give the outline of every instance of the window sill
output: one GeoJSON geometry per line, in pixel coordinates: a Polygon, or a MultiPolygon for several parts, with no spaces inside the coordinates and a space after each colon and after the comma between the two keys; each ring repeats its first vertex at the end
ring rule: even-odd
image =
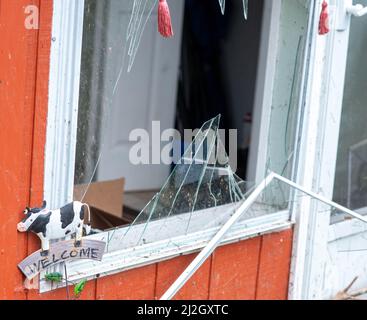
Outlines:
{"type": "MultiPolygon", "coordinates": [[[[67,263],[68,281],[76,283],[82,279],[87,279],[89,280],[110,275],[131,269],[144,266],[173,258],[182,255],[190,254],[199,251],[207,245],[207,244],[220,228],[220,225],[209,229],[199,231],[183,236],[176,237],[122,250],[107,251],[104,255],[102,262],[81,260],[67,263]]],[[[226,235],[220,245],[224,245],[252,238],[261,235],[273,232],[281,231],[289,228],[293,225],[288,211],[284,211],[275,213],[238,222],[226,235]]],[[[40,281],[40,293],[47,292],[58,288],[65,287],[66,283],[62,282],[55,287],[50,288],[49,283],[42,279],[40,281]]],[[[101,236],[110,236],[110,232],[103,232],[105,233],[88,237],[92,239],[101,239],[101,236]]],[[[119,230],[119,232],[127,229],[125,227],[119,230]]]]}

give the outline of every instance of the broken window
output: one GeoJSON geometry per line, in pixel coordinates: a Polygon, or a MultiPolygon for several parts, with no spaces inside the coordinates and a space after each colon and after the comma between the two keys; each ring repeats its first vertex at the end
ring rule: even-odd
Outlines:
{"type": "MultiPolygon", "coordinates": [[[[191,221],[199,215],[195,213],[218,207],[232,205],[244,200],[254,181],[259,182],[271,170],[291,178],[296,152],[295,143],[302,111],[299,107],[305,46],[307,40],[308,8],[307,1],[282,0],[281,7],[278,47],[274,77],[274,88],[263,94],[268,96],[268,104],[254,106],[256,82],[264,6],[263,1],[231,3],[224,1],[205,3],[205,11],[197,1],[173,1],[170,5],[175,37],[167,41],[157,33],[157,0],[103,1],[85,0],[75,172],[74,200],[87,201],[92,207],[92,223],[96,232],[128,224],[149,226],[150,222],[161,220],[163,229],[167,219],[188,214],[180,224],[180,233],[187,234],[199,226],[191,221]],[[164,141],[153,140],[155,129],[153,124],[159,120],[159,133],[176,128],[181,134],[184,128],[195,129],[205,123],[193,141],[170,136],[164,141]],[[161,149],[180,150],[175,158],[188,162],[169,165],[157,161],[153,148],[158,144],[161,149]],[[217,139],[218,130],[236,128],[238,149],[227,156],[229,137],[217,139]],[[130,154],[136,144],[140,145],[140,156],[147,152],[147,161],[137,165],[131,163],[130,154]],[[234,82],[248,84],[246,94],[235,86],[234,82]],[[205,21],[208,29],[195,30],[197,21],[205,21]],[[135,129],[144,129],[148,136],[134,136],[135,129]],[[264,131],[268,138],[255,146],[264,131]],[[266,117],[261,118],[261,108],[268,108],[266,117]],[[248,9],[252,19],[243,20],[243,10],[248,16],[248,9]],[[238,169],[229,161],[233,158],[237,159],[238,169]],[[216,163],[211,160],[217,156],[223,160],[216,163]],[[237,69],[247,70],[239,76],[237,69]],[[261,153],[251,158],[258,148],[261,153]],[[239,40],[248,37],[247,44],[239,40]],[[252,126],[258,126],[258,130],[252,130],[252,126]]],[[[280,200],[291,195],[275,194],[258,206],[258,215],[265,214],[277,207],[280,200]]],[[[143,231],[136,243],[147,241],[143,231]]]]}
{"type": "Polygon", "coordinates": [[[75,199],[87,202],[93,207],[92,223],[94,234],[89,237],[108,242],[103,262],[80,261],[67,264],[69,281],[102,276],[178,254],[186,253],[202,248],[237,214],[241,214],[222,239],[223,243],[247,238],[262,233],[290,227],[292,223],[291,214],[300,209],[312,208],[312,212],[320,215],[338,211],[351,212],[314,194],[304,191],[281,176],[292,178],[296,170],[299,137],[303,116],[302,102],[307,55],[307,43],[310,2],[305,0],[260,1],[244,2],[207,1],[203,10],[203,1],[171,1],[170,5],[175,34],[172,40],[162,39],[157,32],[157,0],[85,0],[83,43],[75,171],[75,199]],[[231,166],[231,154],[226,154],[227,139],[220,139],[218,131],[233,127],[238,130],[239,144],[238,153],[242,171],[231,166]],[[155,134],[170,129],[196,128],[201,127],[192,140],[177,139],[173,134],[159,141],[151,139],[155,134]],[[152,148],[156,143],[162,148],[170,148],[173,154],[179,149],[174,166],[159,163],[152,148]],[[148,158],[139,165],[133,165],[128,155],[137,142],[140,146],[140,159],[147,150],[148,158]],[[264,37],[261,30],[268,20],[279,22],[264,37]],[[136,135],[134,129],[143,129],[147,135],[136,135]],[[280,6],[279,10],[269,10],[269,3],[280,6]],[[261,38],[269,40],[260,51],[261,38]],[[259,85],[255,80],[258,75],[265,78],[259,85]],[[266,16],[266,12],[273,14],[281,13],[279,17],[266,16]],[[190,4],[196,6],[195,15],[191,10],[190,4]],[[264,91],[256,95],[256,87],[264,91]],[[159,119],[159,128],[153,127],[159,119]]]}

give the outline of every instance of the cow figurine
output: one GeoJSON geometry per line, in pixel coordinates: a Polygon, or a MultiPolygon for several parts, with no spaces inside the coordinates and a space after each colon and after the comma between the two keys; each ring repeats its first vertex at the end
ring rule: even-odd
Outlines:
{"type": "Polygon", "coordinates": [[[84,206],[88,207],[89,220],[90,218],[90,211],[88,205],[77,201],[68,204],[61,208],[54,210],[46,209],[46,201],[43,201],[42,208],[32,208],[26,207],[23,213],[27,216],[17,225],[18,232],[22,232],[31,231],[37,235],[41,241],[42,249],[41,256],[47,256],[49,251],[49,241],[63,238],[67,238],[74,234],[76,239],[75,246],[77,247],[81,245],[81,239],[83,235],[83,228],[88,235],[90,231],[90,225],[84,225],[84,206]]]}

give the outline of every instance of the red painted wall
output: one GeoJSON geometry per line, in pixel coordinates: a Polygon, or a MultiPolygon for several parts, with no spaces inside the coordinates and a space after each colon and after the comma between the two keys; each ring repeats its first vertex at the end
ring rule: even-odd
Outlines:
{"type": "Polygon", "coordinates": [[[28,294],[23,288],[22,283],[23,279],[17,267],[17,263],[36,247],[35,237],[17,233],[16,225],[21,219],[22,211],[26,205],[39,203],[42,198],[43,188],[43,174],[45,133],[47,109],[47,97],[52,7],[52,0],[6,0],[0,2],[0,32],[1,36],[0,47],[0,142],[0,299],[26,299],[28,294]],[[40,30],[26,30],[24,23],[26,18],[25,9],[27,5],[37,5],[40,11],[40,30]]]}
{"type": "MultiPolygon", "coordinates": [[[[23,288],[23,277],[17,267],[19,262],[39,247],[39,241],[33,235],[19,234],[16,229],[16,224],[22,219],[22,211],[26,205],[35,206],[42,201],[43,187],[44,153],[48,97],[49,66],[52,14],[52,0],[0,0],[0,33],[2,37],[0,44],[0,217],[0,299],[66,299],[66,290],[62,289],[41,295],[36,291],[29,291],[23,288]],[[38,5],[40,16],[39,30],[27,30],[24,25],[26,5],[38,5]]],[[[259,237],[218,248],[208,260],[178,293],[176,299],[287,299],[292,237],[292,229],[259,237]]],[[[88,282],[81,299],[158,299],[170,285],[192,260],[195,255],[187,255],[141,268],[88,282]]]]}

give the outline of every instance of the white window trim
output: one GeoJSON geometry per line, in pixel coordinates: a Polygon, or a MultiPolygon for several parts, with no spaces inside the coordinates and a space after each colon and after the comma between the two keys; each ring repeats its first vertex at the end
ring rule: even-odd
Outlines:
{"type": "Polygon", "coordinates": [[[278,52],[279,32],[280,21],[281,15],[282,1],[264,0],[264,4],[262,30],[258,63],[259,63],[257,77],[254,106],[254,111],[252,129],[252,145],[250,149],[247,172],[249,172],[249,181],[255,181],[259,184],[267,174],[266,170],[268,149],[268,141],[272,106],[274,82],[275,78],[278,52]]]}
{"type": "MultiPolygon", "coordinates": [[[[71,201],[73,197],[75,146],[77,130],[80,72],[81,62],[82,42],[84,11],[84,0],[53,0],[52,34],[51,39],[48,105],[47,128],[45,151],[44,188],[44,197],[48,202],[48,207],[57,208],[71,201]]],[[[43,291],[49,291],[53,289],[52,285],[47,284],[43,291]]],[[[51,271],[61,271],[62,266],[57,266],[51,271]]],[[[45,272],[41,272],[40,278],[44,277],[45,272]]]]}
{"type": "MultiPolygon", "coordinates": [[[[346,28],[338,28],[337,20],[331,21],[337,28],[332,28],[328,36],[318,36],[318,27],[319,17],[322,0],[317,0],[315,5],[313,31],[314,37],[311,46],[312,50],[310,62],[310,70],[308,80],[308,90],[306,98],[306,110],[307,114],[301,144],[301,159],[298,169],[297,182],[305,187],[318,193],[328,198],[332,198],[339,138],[340,121],[341,117],[347,57],[349,38],[349,22],[346,28]]],[[[360,233],[366,230],[366,224],[353,219],[331,224],[330,212],[319,213],[316,206],[312,206],[310,199],[304,199],[299,205],[296,220],[289,295],[289,299],[324,299],[322,285],[325,278],[325,268],[328,250],[328,244],[332,241],[360,233]]],[[[339,16],[335,11],[343,5],[342,1],[346,4],[352,4],[352,0],[334,0],[329,2],[330,17],[336,20],[339,16]]]]}
{"type": "Polygon", "coordinates": [[[84,9],[84,0],[53,0],[52,36],[50,60],[47,131],[45,153],[44,198],[48,200],[48,206],[55,208],[73,200],[74,175],[78,114],[79,90],[81,61],[84,9]]]}
{"type": "MultiPolygon", "coordinates": [[[[45,162],[44,197],[53,209],[73,200],[74,167],[77,131],[79,88],[84,9],[84,0],[54,0],[50,71],[49,94],[49,102],[45,162]]],[[[210,239],[210,235],[217,229],[209,229],[196,234],[189,235],[184,237],[185,245],[178,249],[167,247],[167,240],[159,241],[145,246],[112,252],[106,254],[106,263],[114,268],[110,269],[103,263],[93,270],[93,275],[86,270],[94,268],[94,261],[72,262],[68,263],[68,276],[72,281],[81,278],[76,274],[82,270],[89,278],[93,278],[100,274],[107,275],[154,262],[161,261],[183,254],[187,254],[203,248],[210,239]],[[142,261],[140,256],[141,250],[148,250],[152,253],[146,261],[142,261]],[[124,258],[128,252],[130,260],[124,258]],[[78,271],[73,270],[74,266],[78,271]]],[[[229,232],[221,245],[246,239],[268,233],[290,228],[293,223],[289,218],[289,213],[280,212],[271,214],[238,225],[242,228],[239,232],[236,228],[229,232]]],[[[267,14],[274,10],[276,18],[269,21],[268,28],[279,25],[280,13],[280,2],[265,0],[268,5],[272,4],[268,9],[267,14]]],[[[276,63],[276,53],[272,52],[266,63],[266,72],[274,75],[270,63],[276,63]]],[[[55,288],[41,280],[40,292],[45,292],[55,288]]],[[[110,232],[104,232],[92,237],[109,237],[110,232]]],[[[263,102],[267,109],[271,109],[271,104],[263,102]]],[[[272,87],[271,83],[264,86],[272,87]]],[[[266,116],[266,109],[262,117],[266,116]]],[[[62,268],[57,270],[63,272],[62,268]]]]}

